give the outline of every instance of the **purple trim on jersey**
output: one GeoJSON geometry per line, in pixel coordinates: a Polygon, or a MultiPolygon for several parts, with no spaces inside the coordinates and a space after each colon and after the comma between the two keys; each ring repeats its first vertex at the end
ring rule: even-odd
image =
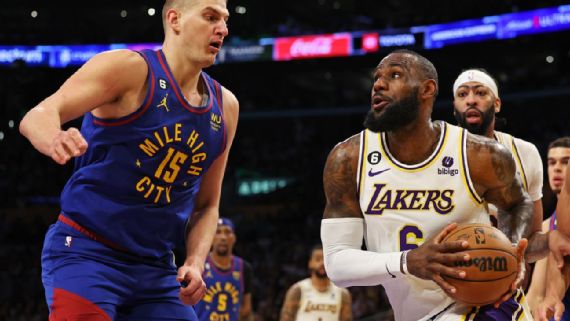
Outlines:
{"type": "Polygon", "coordinates": [[[239,289],[242,294],[245,293],[244,282],[244,270],[243,265],[244,267],[244,261],[241,259],[237,260],[239,259],[235,257],[233,258],[238,262],[239,266],[240,276],[240,289],[239,289]]]}
{"type": "Polygon", "coordinates": [[[201,114],[208,112],[212,108],[213,104],[212,93],[210,86],[204,77],[202,73],[200,75],[205,85],[208,90],[208,102],[207,107],[197,107],[190,105],[184,97],[182,91],[171,72],[170,68],[166,62],[166,59],[162,50],[156,51],[156,54],[159,62],[169,81],[172,85],[175,94],[180,104],[184,107],[191,112],[201,114]]]}
{"type": "Polygon", "coordinates": [[[549,225],[549,229],[552,230],[556,230],[556,211],[554,212],[553,213],[550,218],[549,225]]]}
{"type": "Polygon", "coordinates": [[[220,111],[221,117],[221,121],[224,125],[222,129],[223,140],[219,155],[223,154],[227,146],[227,134],[226,130],[224,113],[223,104],[223,100],[222,89],[221,84],[216,81],[212,79],[216,93],[216,97],[220,111]]]}
{"type": "Polygon", "coordinates": [[[121,117],[117,119],[105,119],[99,118],[93,115],[93,124],[101,126],[120,126],[128,123],[133,121],[138,118],[147,111],[150,106],[155,89],[155,79],[153,71],[151,65],[146,56],[144,52],[137,52],[143,57],[147,64],[148,69],[147,82],[149,85],[149,89],[146,94],[141,106],[131,114],[121,117]]]}
{"type": "Polygon", "coordinates": [[[467,130],[463,129],[461,133],[461,148],[460,152],[461,156],[461,160],[463,164],[463,174],[465,178],[465,184],[467,185],[469,192],[473,198],[478,202],[476,203],[482,204],[483,202],[476,192],[472,186],[471,178],[469,177],[468,173],[468,169],[467,152],[466,148],[467,130]]]}
{"type": "Polygon", "coordinates": [[[501,304],[497,309],[492,305],[481,306],[479,310],[473,319],[473,321],[507,321],[518,320],[524,311],[520,303],[523,298],[522,290],[519,289],[516,294],[506,301],[501,304]]]}
{"type": "MultiPolygon", "coordinates": [[[[211,269],[215,271],[216,273],[221,275],[224,276],[230,275],[231,273],[235,268],[234,264],[232,264],[232,268],[229,269],[224,271],[225,270],[218,269],[210,255],[209,257],[208,255],[207,261],[210,263],[211,269]]],[[[234,256],[233,255],[232,258],[232,262],[234,258],[234,256]]]]}

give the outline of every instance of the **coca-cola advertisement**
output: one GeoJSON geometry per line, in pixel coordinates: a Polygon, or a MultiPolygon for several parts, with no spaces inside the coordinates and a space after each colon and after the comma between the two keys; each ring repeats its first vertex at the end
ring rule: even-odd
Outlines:
{"type": "Polygon", "coordinates": [[[273,55],[275,60],[290,60],[323,57],[332,57],[349,56],[352,52],[352,36],[348,33],[336,33],[338,34],[315,35],[296,37],[279,38],[275,39],[274,50],[273,55]]]}

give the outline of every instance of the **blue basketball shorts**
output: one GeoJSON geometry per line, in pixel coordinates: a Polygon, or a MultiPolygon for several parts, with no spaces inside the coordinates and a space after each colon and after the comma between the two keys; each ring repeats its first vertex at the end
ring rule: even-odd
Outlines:
{"type": "Polygon", "coordinates": [[[50,310],[50,321],[65,321],[154,320],[198,320],[192,307],[183,305],[178,296],[180,285],[176,280],[176,268],[172,262],[151,261],[139,259],[130,254],[116,250],[95,240],[89,233],[58,220],[49,229],[46,235],[41,259],[42,265],[42,279],[45,290],[47,303],[50,310]]]}

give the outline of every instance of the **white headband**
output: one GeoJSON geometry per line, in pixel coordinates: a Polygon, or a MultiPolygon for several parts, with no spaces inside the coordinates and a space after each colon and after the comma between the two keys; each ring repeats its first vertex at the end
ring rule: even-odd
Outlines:
{"type": "Polygon", "coordinates": [[[455,94],[460,86],[468,82],[478,82],[489,88],[496,98],[499,98],[497,85],[493,79],[487,74],[479,70],[474,69],[470,69],[465,71],[459,75],[455,82],[453,86],[453,94],[455,94]]]}

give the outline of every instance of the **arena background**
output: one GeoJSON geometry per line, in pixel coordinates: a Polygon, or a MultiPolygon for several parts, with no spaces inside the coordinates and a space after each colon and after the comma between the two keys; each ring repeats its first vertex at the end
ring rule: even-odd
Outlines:
{"type": "MultiPolygon", "coordinates": [[[[503,130],[536,144],[544,160],[547,144],[555,138],[570,134],[570,13],[570,5],[559,1],[436,1],[359,1],[337,0],[275,1],[230,0],[230,35],[224,46],[237,50],[226,54],[223,62],[206,70],[236,94],[241,104],[240,122],[224,181],[221,214],[236,220],[238,241],[234,252],[251,262],[255,273],[254,306],[257,320],[277,320],[286,289],[294,282],[307,276],[306,264],[309,248],[319,241],[319,226],[323,208],[322,171],[327,154],[335,144],[361,130],[363,117],[368,108],[372,70],[385,55],[399,46],[363,47],[362,37],[369,32],[390,35],[411,34],[415,43],[402,46],[420,52],[434,63],[440,75],[440,94],[432,117],[453,123],[451,86],[456,76],[467,67],[484,67],[498,79],[503,106],[500,116],[507,120],[503,130]],[[562,6],[559,23],[563,26],[560,31],[521,35],[512,38],[476,40],[430,49],[425,48],[425,30],[409,28],[562,6]],[[353,56],[273,61],[271,55],[263,54],[238,61],[241,48],[260,43],[259,38],[325,34],[350,31],[353,56]]],[[[58,196],[72,169],[72,165],[60,166],[36,152],[17,130],[19,122],[27,111],[58,88],[78,67],[57,68],[37,66],[22,59],[8,60],[1,50],[8,46],[73,45],[121,43],[162,43],[161,0],[80,2],[64,0],[38,3],[34,1],[2,2],[0,13],[0,320],[48,320],[40,276],[40,253],[45,231],[58,215],[58,196]]],[[[389,306],[381,287],[352,288],[354,317],[358,320],[390,320],[389,306]]],[[[554,210],[555,201],[545,179],[544,200],[545,217],[554,210]]],[[[79,126],[79,120],[65,126],[79,126]]]]}

